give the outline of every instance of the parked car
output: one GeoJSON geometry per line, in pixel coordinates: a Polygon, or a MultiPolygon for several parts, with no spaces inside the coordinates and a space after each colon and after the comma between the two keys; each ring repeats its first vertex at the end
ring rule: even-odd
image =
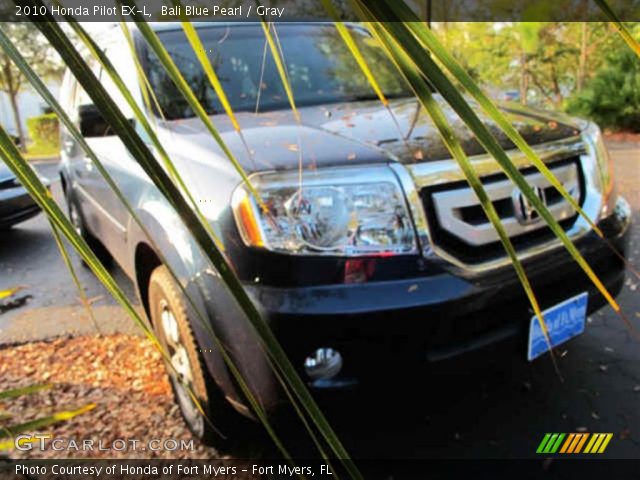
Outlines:
{"type": "MultiPolygon", "coordinates": [[[[35,216],[40,212],[40,208],[33,200],[26,190],[19,182],[15,176],[4,163],[0,160],[0,230],[6,230],[17,224],[35,216]]],[[[48,188],[49,184],[47,179],[41,178],[48,188]]]]}
{"type": "MultiPolygon", "coordinates": [[[[117,33],[107,33],[99,43],[155,126],[158,135],[214,229],[230,263],[290,357],[312,389],[338,389],[374,380],[385,387],[402,373],[424,374],[430,367],[456,358],[473,364],[476,353],[497,357],[501,347],[531,361],[548,350],[519,282],[495,232],[431,122],[397,72],[361,26],[350,27],[389,99],[397,124],[378,101],[332,25],[289,23],[276,26],[301,120],[297,124],[270,55],[263,63],[264,37],[260,25],[215,23],[196,26],[240,123],[244,139],[233,128],[179,25],[164,24],[153,27],[207,110],[225,142],[245,168],[269,213],[264,212],[207,130],[196,117],[135,29],[137,52],[162,111],[145,109],[132,57],[117,33]]],[[[167,263],[228,350],[259,401],[269,412],[278,409],[282,396],[265,354],[238,306],[176,214],[112,131],[69,73],[62,86],[62,102],[152,235],[150,243],[72,138],[64,132],[60,174],[71,218],[84,237],[103,246],[133,280],[151,323],[168,352],[177,373],[171,374],[176,396],[188,425],[200,438],[216,436],[176,378],[186,381],[195,391],[216,428],[225,428],[227,403],[248,416],[250,410],[212,340],[168,271],[167,263]]],[[[584,331],[586,316],[604,305],[604,301],[519,190],[514,187],[454,113],[442,103],[518,251],[546,313],[553,342],[558,344],[584,331]]],[[[608,157],[598,126],[584,121],[511,105],[503,111],[612,244],[625,255],[630,219],[628,203],[617,195],[608,168],[608,157]]],[[[623,285],[624,264],[503,135],[497,138],[613,295],[623,285]]],[[[96,74],[128,116],[132,113],[103,71],[96,67],[96,74]]]]}
{"type": "Polygon", "coordinates": [[[508,90],[503,92],[502,96],[502,100],[506,102],[508,101],[513,102],[519,102],[521,98],[521,95],[519,91],[515,90],[508,90]]]}

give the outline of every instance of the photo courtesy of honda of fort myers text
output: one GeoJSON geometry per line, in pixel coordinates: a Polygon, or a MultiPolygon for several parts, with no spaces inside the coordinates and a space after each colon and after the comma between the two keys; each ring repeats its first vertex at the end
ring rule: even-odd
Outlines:
{"type": "Polygon", "coordinates": [[[640,452],[639,246],[640,172],[640,2],[611,0],[516,1],[332,0],[249,2],[126,0],[90,4],[77,0],[4,0],[0,6],[0,475],[10,478],[427,478],[466,478],[471,471],[534,478],[634,478],[640,452]]]}

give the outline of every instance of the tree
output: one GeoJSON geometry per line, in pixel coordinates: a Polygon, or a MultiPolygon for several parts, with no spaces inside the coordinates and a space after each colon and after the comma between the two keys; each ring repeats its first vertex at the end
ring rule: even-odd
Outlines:
{"type": "MultiPolygon", "coordinates": [[[[5,23],[0,24],[2,30],[20,49],[22,54],[37,73],[45,79],[60,76],[63,69],[62,65],[57,60],[47,42],[39,34],[35,27],[29,23],[5,23]]],[[[8,95],[16,128],[16,132],[20,142],[20,148],[24,151],[26,144],[18,103],[18,95],[24,85],[25,78],[22,73],[13,63],[4,51],[0,51],[0,90],[8,95]]]]}
{"type": "Polygon", "coordinates": [[[582,92],[569,99],[568,110],[572,113],[583,115],[592,119],[603,127],[613,129],[640,132],[640,63],[634,52],[628,48],[619,48],[611,51],[602,67],[598,69],[594,76],[586,85],[582,92]]]}

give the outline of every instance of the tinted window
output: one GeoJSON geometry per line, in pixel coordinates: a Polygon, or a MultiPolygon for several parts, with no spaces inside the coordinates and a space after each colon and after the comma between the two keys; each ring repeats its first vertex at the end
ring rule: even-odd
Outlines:
{"type": "MultiPolygon", "coordinates": [[[[285,25],[277,26],[277,36],[280,42],[297,106],[377,98],[334,26],[330,25],[285,25]]],[[[257,104],[260,111],[288,108],[287,97],[268,47],[265,60],[265,37],[260,25],[239,25],[231,27],[202,27],[198,31],[212,64],[235,111],[255,111],[257,104]]],[[[210,114],[223,112],[222,106],[184,34],[180,30],[160,32],[159,36],[193,90],[210,114]]],[[[382,50],[366,32],[353,27],[352,32],[383,90],[390,98],[410,95],[410,91],[382,50]]],[[[146,52],[143,59],[149,78],[165,116],[170,119],[190,117],[193,113],[153,53],[146,52]]]]}

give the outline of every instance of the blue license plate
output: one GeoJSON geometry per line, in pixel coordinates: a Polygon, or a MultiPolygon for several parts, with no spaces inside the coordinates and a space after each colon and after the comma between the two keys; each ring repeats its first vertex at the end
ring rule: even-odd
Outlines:
{"type": "MultiPolygon", "coordinates": [[[[588,293],[584,292],[544,311],[543,313],[551,344],[554,347],[561,344],[574,337],[584,332],[586,317],[588,298],[588,293]]],[[[531,361],[549,350],[549,346],[536,316],[535,315],[530,319],[530,324],[527,360],[531,361]]]]}

